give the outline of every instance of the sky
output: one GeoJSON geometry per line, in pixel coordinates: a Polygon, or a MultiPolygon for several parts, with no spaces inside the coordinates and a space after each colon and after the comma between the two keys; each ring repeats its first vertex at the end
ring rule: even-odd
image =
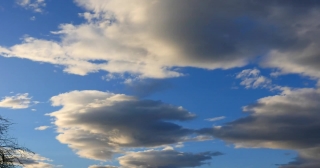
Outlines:
{"type": "Polygon", "coordinates": [[[0,0],[0,115],[13,123],[9,133],[19,144],[28,148],[36,154],[25,160],[24,168],[187,168],[191,167],[210,168],[320,168],[320,48],[320,1],[312,0],[168,0],[0,0]]]}

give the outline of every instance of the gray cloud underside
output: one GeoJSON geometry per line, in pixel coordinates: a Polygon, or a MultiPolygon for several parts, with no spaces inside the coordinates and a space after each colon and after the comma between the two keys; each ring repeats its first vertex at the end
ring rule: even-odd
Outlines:
{"type": "Polygon", "coordinates": [[[112,106],[95,109],[87,109],[87,112],[76,116],[78,120],[70,121],[69,124],[76,125],[85,123],[89,125],[94,129],[103,132],[107,132],[110,130],[117,130],[119,136],[124,135],[128,135],[135,138],[129,142],[122,145],[130,147],[133,146],[154,146],[179,142],[181,138],[192,133],[193,131],[182,127],[167,120],[186,120],[194,118],[184,111],[181,111],[175,107],[171,107],[166,105],[161,102],[149,101],[134,101],[132,102],[118,102],[113,104],[112,106]]]}
{"type": "Polygon", "coordinates": [[[121,152],[123,148],[154,147],[193,140],[203,140],[204,136],[197,136],[195,130],[183,127],[173,122],[176,121],[186,121],[194,119],[195,115],[182,108],[167,104],[160,101],[144,100],[139,100],[133,97],[105,92],[88,90],[86,91],[73,91],[50,98],[54,106],[63,106],[60,110],[49,114],[56,119],[55,124],[57,126],[59,134],[57,138],[61,143],[68,144],[70,148],[74,149],[79,156],[99,160],[111,159],[113,154],[121,152]]]}
{"type": "Polygon", "coordinates": [[[129,153],[122,157],[118,158],[120,165],[124,168],[178,168],[193,167],[197,167],[206,164],[205,160],[206,161],[212,159],[212,157],[222,155],[222,153],[218,152],[214,152],[192,153],[188,153],[180,152],[173,150],[164,150],[160,151],[152,150],[148,150],[150,151],[135,152],[129,153]]]}
{"type": "MultiPolygon", "coordinates": [[[[210,164],[205,161],[209,161],[213,157],[223,155],[223,153],[219,152],[212,152],[192,153],[188,153],[176,151],[172,149],[168,149],[166,150],[150,150],[138,152],[129,152],[122,156],[118,158],[120,166],[119,168],[178,168],[197,167],[206,164],[210,164]]],[[[117,168],[116,166],[112,166],[106,165],[107,166],[97,165],[93,165],[88,168],[117,168]]]]}
{"type": "Polygon", "coordinates": [[[280,165],[280,167],[278,168],[319,168],[320,164],[320,162],[319,161],[313,160],[313,162],[311,162],[308,160],[307,159],[297,158],[296,160],[288,164],[284,165],[280,165]]]}
{"type": "Polygon", "coordinates": [[[302,2],[297,0],[286,1],[276,0],[245,0],[241,1],[233,0],[204,0],[200,2],[189,0],[163,0],[159,1],[153,0],[136,0],[128,2],[124,0],[108,0],[104,1],[88,0],[74,0],[79,5],[87,11],[81,15],[88,20],[84,23],[79,25],[63,24],[56,33],[61,35],[61,41],[54,41],[32,38],[26,38],[24,42],[10,47],[0,47],[0,52],[3,56],[24,58],[36,61],[62,65],[65,72],[82,75],[101,70],[111,73],[128,73],[145,77],[158,78],[175,77],[183,75],[173,67],[194,67],[210,69],[222,68],[224,69],[246,65],[249,61],[258,56],[264,56],[263,66],[278,68],[283,73],[297,73],[320,78],[319,39],[320,32],[319,28],[320,1],[306,0],[302,2]],[[98,59],[100,63],[95,62],[98,59]]]}
{"type": "Polygon", "coordinates": [[[238,147],[258,147],[288,149],[297,150],[302,161],[293,163],[291,165],[283,166],[284,168],[297,166],[298,167],[309,167],[305,165],[318,165],[316,167],[320,166],[318,160],[320,156],[320,135],[319,137],[320,125],[319,121],[320,119],[320,89],[298,89],[296,90],[286,90],[280,95],[273,96],[262,98],[256,103],[245,107],[244,110],[251,113],[248,117],[242,118],[226,124],[220,128],[208,129],[202,129],[201,133],[206,133],[211,134],[216,137],[225,140],[230,143],[234,143],[238,147]]]}

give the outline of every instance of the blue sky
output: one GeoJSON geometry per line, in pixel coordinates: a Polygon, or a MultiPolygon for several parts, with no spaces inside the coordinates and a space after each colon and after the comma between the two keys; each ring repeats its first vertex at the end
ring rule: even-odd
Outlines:
{"type": "Polygon", "coordinates": [[[243,168],[319,168],[320,138],[318,134],[320,130],[320,94],[319,85],[320,71],[319,28],[320,2],[311,0],[266,1],[208,0],[198,1],[184,0],[15,0],[0,2],[0,115],[15,123],[11,128],[10,135],[16,138],[20,144],[27,147],[36,153],[24,167],[31,168],[77,167],[82,168],[177,168],[194,167],[207,168],[211,167],[224,168],[236,167],[243,168]]]}

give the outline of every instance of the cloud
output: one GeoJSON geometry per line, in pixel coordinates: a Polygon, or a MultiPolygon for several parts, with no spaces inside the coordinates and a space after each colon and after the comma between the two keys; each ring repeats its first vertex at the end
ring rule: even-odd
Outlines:
{"type": "Polygon", "coordinates": [[[167,104],[160,101],[144,100],[139,100],[134,97],[121,94],[115,94],[108,92],[89,90],[83,91],[74,91],[58,95],[51,98],[52,106],[63,106],[60,110],[48,114],[56,119],[54,123],[57,127],[58,134],[57,138],[61,143],[68,144],[68,146],[76,151],[79,156],[91,159],[100,160],[104,160],[111,159],[114,153],[119,153],[126,148],[154,147],[188,141],[196,141],[203,140],[203,136],[199,137],[195,135],[195,130],[183,127],[173,122],[176,121],[186,121],[194,119],[195,115],[182,108],[167,104]]]}
{"type": "Polygon", "coordinates": [[[320,43],[319,39],[317,38],[320,34],[319,26],[320,22],[317,18],[318,18],[320,14],[319,5],[317,1],[315,6],[308,10],[307,11],[305,7],[305,12],[306,17],[302,17],[298,15],[295,19],[291,18],[284,22],[285,26],[289,28],[295,32],[292,35],[298,40],[288,49],[282,50],[278,49],[274,49],[269,52],[267,57],[266,57],[261,64],[264,66],[279,69],[280,73],[284,74],[293,73],[301,74],[307,76],[313,77],[320,78],[320,59],[319,55],[320,51],[318,47],[320,43]]]}
{"type": "Polygon", "coordinates": [[[47,129],[51,127],[52,126],[38,126],[40,127],[36,127],[35,130],[37,130],[42,131],[47,129]]]}
{"type": "Polygon", "coordinates": [[[278,168],[318,168],[320,164],[320,162],[315,160],[314,162],[311,162],[305,159],[299,158],[297,158],[296,161],[294,161],[288,164],[280,165],[279,165],[280,167],[278,168]]]}
{"type": "Polygon", "coordinates": [[[92,165],[87,168],[118,168],[118,167],[106,165],[105,166],[99,165],[92,165]]]}
{"type": "Polygon", "coordinates": [[[213,158],[211,157],[222,155],[222,153],[218,152],[209,152],[195,153],[197,154],[192,153],[188,153],[180,152],[173,150],[164,150],[160,151],[154,150],[147,150],[147,151],[127,153],[127,154],[123,156],[118,158],[120,165],[124,168],[138,168],[142,167],[149,168],[176,168],[193,167],[197,167],[205,164],[209,164],[205,162],[213,158]]]}
{"type": "Polygon", "coordinates": [[[271,80],[266,77],[261,75],[259,70],[255,68],[256,69],[247,69],[243,70],[239,73],[237,74],[236,78],[240,79],[242,80],[240,84],[241,85],[246,86],[244,87],[248,89],[251,88],[260,88],[258,87],[265,88],[270,88],[272,87],[271,82],[271,80]]]}
{"type": "Polygon", "coordinates": [[[52,160],[42,156],[38,154],[34,154],[29,152],[21,151],[20,150],[19,155],[23,156],[27,156],[25,157],[20,158],[21,163],[23,163],[23,168],[57,168],[62,166],[58,166],[50,164],[51,161],[52,163],[52,160]]]}
{"type": "Polygon", "coordinates": [[[22,7],[26,9],[31,10],[35,12],[39,12],[39,13],[43,12],[43,9],[42,8],[46,6],[45,0],[16,0],[16,4],[17,4],[22,7]]]}
{"type": "MultiPolygon", "coordinates": [[[[218,128],[214,128],[202,129],[202,133],[206,132],[217,138],[220,138],[239,147],[262,148],[260,147],[278,149],[289,149],[298,151],[299,153],[300,162],[296,162],[294,166],[301,167],[297,164],[308,165],[318,165],[314,167],[319,167],[320,165],[318,161],[320,156],[320,137],[318,133],[320,130],[320,126],[319,122],[320,118],[320,89],[304,88],[302,89],[286,90],[279,95],[271,96],[259,99],[257,103],[244,107],[244,112],[250,112],[249,116],[236,120],[218,128]]],[[[282,166],[286,168],[291,166],[294,167],[293,165],[282,166]]]]}
{"type": "Polygon", "coordinates": [[[225,116],[219,116],[221,117],[217,117],[205,119],[207,121],[208,121],[212,122],[222,120],[226,118],[225,116]]]}
{"type": "Polygon", "coordinates": [[[29,108],[32,104],[36,104],[39,102],[35,101],[31,101],[32,99],[33,98],[28,96],[30,95],[27,93],[23,93],[25,94],[17,94],[14,96],[7,96],[0,100],[0,107],[5,108],[18,109],[22,109],[29,108]]]}
{"type": "Polygon", "coordinates": [[[289,3],[275,0],[267,1],[207,0],[202,1],[182,0],[171,1],[167,0],[158,1],[154,0],[134,0],[129,3],[125,0],[108,0],[104,1],[90,0],[75,0],[76,4],[84,8],[85,12],[80,15],[88,21],[78,25],[68,24],[61,24],[59,30],[52,33],[61,35],[61,40],[56,41],[32,38],[26,38],[22,43],[9,47],[0,48],[1,55],[8,57],[15,57],[53,64],[62,66],[67,73],[82,75],[99,71],[105,71],[112,74],[123,74],[127,73],[144,78],[161,78],[176,77],[184,75],[176,67],[192,67],[208,69],[215,69],[220,68],[225,69],[244,66],[258,56],[264,56],[264,66],[277,68],[286,73],[299,73],[305,75],[320,77],[318,53],[317,47],[319,42],[317,38],[319,21],[320,2],[309,0],[303,2],[295,0],[289,3]]]}

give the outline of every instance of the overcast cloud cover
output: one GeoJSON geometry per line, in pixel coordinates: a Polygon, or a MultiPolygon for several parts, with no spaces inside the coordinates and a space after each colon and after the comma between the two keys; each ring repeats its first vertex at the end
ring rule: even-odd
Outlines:
{"type": "MultiPolygon", "coordinates": [[[[320,168],[320,92],[319,87],[308,83],[320,82],[320,1],[314,0],[176,0],[73,0],[74,4],[83,10],[77,16],[83,19],[81,23],[71,21],[59,23],[55,29],[51,29],[48,36],[24,35],[20,43],[10,45],[0,42],[0,59],[16,58],[41,63],[48,63],[60,68],[73,79],[74,88],[67,87],[69,79],[60,80],[67,86],[62,90],[59,81],[46,73],[45,78],[54,81],[55,85],[49,85],[44,88],[54,90],[47,98],[55,110],[44,110],[51,123],[38,123],[31,130],[43,133],[54,129],[57,141],[66,145],[80,157],[101,162],[100,164],[90,164],[89,168],[175,168],[212,166],[207,164],[214,156],[229,155],[221,151],[197,151],[185,152],[184,143],[200,144],[202,141],[221,140],[238,148],[258,148],[281,149],[295,151],[299,154],[289,163],[273,163],[278,168],[320,168]],[[207,93],[205,85],[213,80],[217,83],[225,82],[216,76],[204,76],[194,73],[193,69],[200,70],[221,70],[219,74],[237,69],[239,71],[231,75],[239,87],[235,87],[234,94],[240,92],[245,103],[242,109],[245,115],[230,122],[229,111],[237,108],[223,109],[216,95],[220,96],[222,101],[227,96],[231,96],[229,101],[224,103],[231,107],[238,103],[233,101],[233,95],[226,92],[216,92],[207,97],[201,97],[207,93]],[[99,74],[103,84],[97,84],[97,90],[92,87],[93,79],[88,77],[92,74],[99,74]],[[170,95],[167,90],[179,90],[181,87],[190,95],[177,92],[170,95]],[[263,96],[253,101],[249,98],[253,92],[263,96]],[[104,163],[111,160],[117,160],[118,166],[104,163]],[[72,75],[86,79],[88,83],[82,83],[72,75]],[[215,103],[212,109],[200,103],[215,103]],[[171,104],[168,100],[179,102],[186,104],[171,104]],[[297,86],[300,80],[309,81],[297,86]],[[192,73],[197,74],[197,78],[189,77],[192,73]],[[197,115],[204,124],[199,124],[197,115]],[[188,105],[192,112],[183,107],[188,105]],[[174,145],[183,149],[173,149],[174,145]]],[[[25,109],[38,104],[27,92],[16,92],[20,94],[1,96],[0,107],[4,109],[25,109]]],[[[43,0],[17,0],[13,2],[21,9],[37,15],[32,17],[35,24],[40,17],[50,16],[49,5],[55,3],[43,0]]],[[[25,167],[54,167],[50,160],[39,155],[38,159],[27,161],[25,167]]],[[[225,90],[229,83],[224,83],[224,88],[214,85],[209,89],[225,90]]]]}

